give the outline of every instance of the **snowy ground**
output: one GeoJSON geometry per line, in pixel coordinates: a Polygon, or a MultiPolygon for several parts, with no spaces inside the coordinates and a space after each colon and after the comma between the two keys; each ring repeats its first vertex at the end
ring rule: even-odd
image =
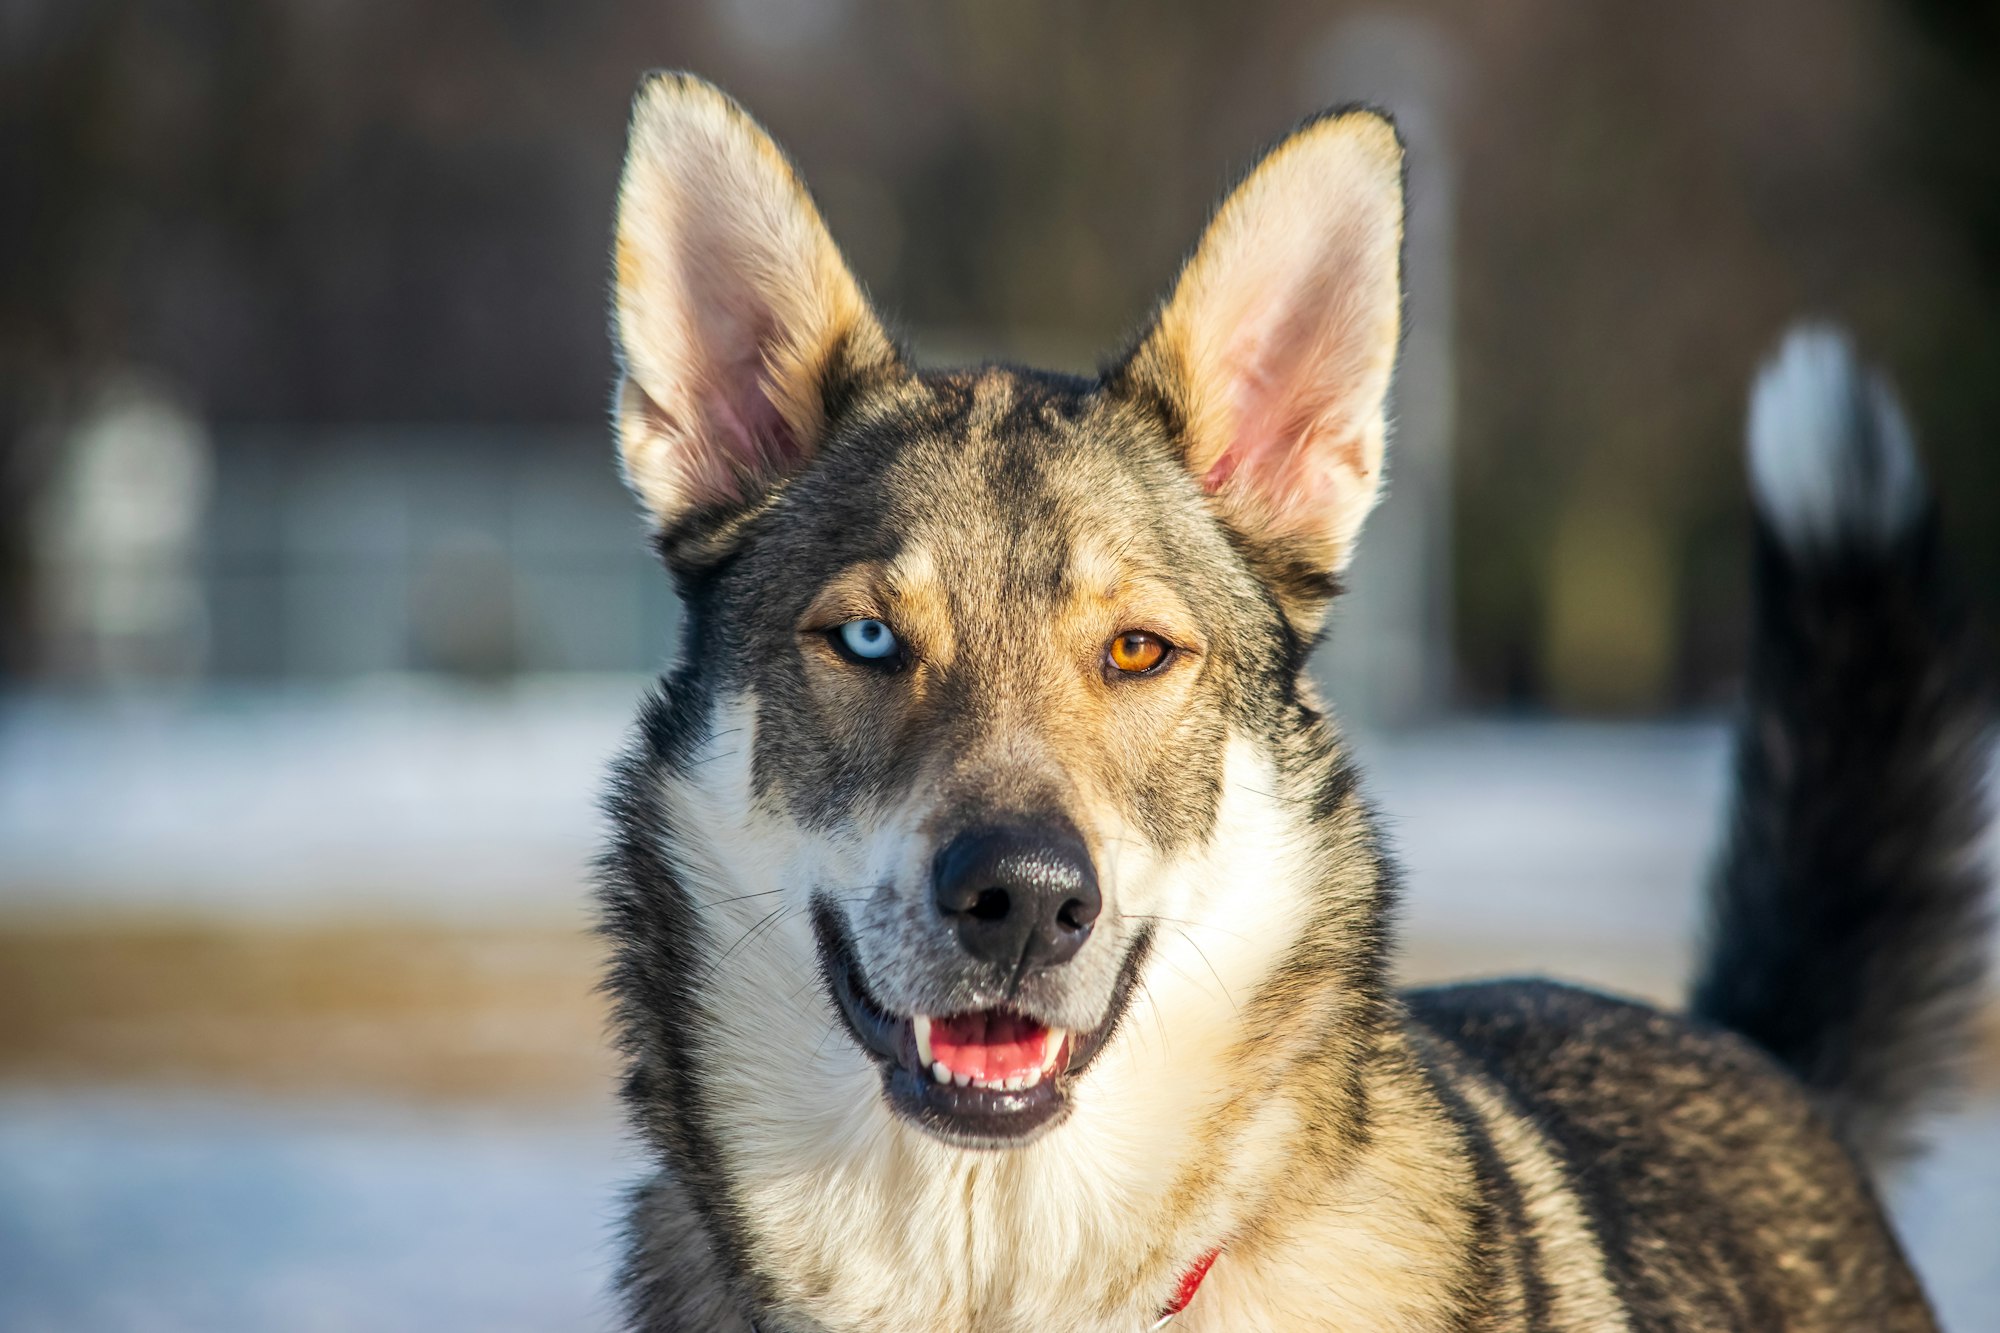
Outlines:
{"type": "Polygon", "coordinates": [[[546,1121],[403,1112],[378,1107],[282,1108],[159,1096],[63,1095],[16,1094],[0,1100],[0,1328],[19,1333],[561,1333],[612,1327],[607,1287],[618,1188],[629,1172],[609,1118],[546,1121]]]}
{"type": "MultiPolygon", "coordinates": [[[[607,1326],[604,1289],[617,1186],[632,1172],[611,1110],[586,1098],[572,1110],[475,1110],[257,1100],[111,1083],[103,1087],[0,1089],[0,1328],[12,1333],[201,1333],[576,1330],[607,1326]]],[[[0,917],[200,913],[285,920],[403,915],[428,921],[575,920],[594,829],[594,775],[621,738],[633,686],[603,682],[466,697],[401,685],[318,699],[231,699],[191,707],[18,705],[0,712],[0,917]]],[[[1415,735],[1362,740],[1372,786],[1409,865],[1412,974],[1537,970],[1669,997],[1681,973],[1697,884],[1722,799],[1723,737],[1718,728],[1463,724],[1415,735]]],[[[2000,1329],[2000,1103],[1986,1099],[1942,1126],[1938,1151],[1894,1193],[1900,1224],[1957,1333],[2000,1329]]]]}
{"type": "MultiPolygon", "coordinates": [[[[397,1114],[372,1107],[306,1110],[100,1095],[85,1098],[18,1095],[0,1099],[0,1327],[16,1333],[567,1333],[612,1327],[605,1292],[618,1186],[631,1172],[609,1120],[521,1121],[397,1114]]],[[[1978,1114],[1951,1121],[1937,1152],[1899,1196],[1899,1219],[1951,1331],[1974,1333],[2000,1328],[2000,1272],[1994,1220],[2000,1201],[2000,1103],[1987,1103],[1978,1114]]]]}

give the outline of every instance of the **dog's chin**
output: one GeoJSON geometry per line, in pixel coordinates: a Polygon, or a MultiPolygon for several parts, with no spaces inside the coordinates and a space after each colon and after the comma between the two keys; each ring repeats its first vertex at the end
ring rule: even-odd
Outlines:
{"type": "Polygon", "coordinates": [[[895,1113],[942,1141],[963,1148],[998,1150],[1024,1146],[1060,1124],[1070,1112],[1072,1087],[1106,1045],[1123,1015],[1150,944],[1150,931],[1138,934],[1128,949],[1103,1019],[1089,1031],[1053,1028],[1022,1008],[1002,1007],[944,1016],[895,1015],[874,999],[838,911],[828,903],[815,905],[814,918],[823,980],[854,1041],[882,1068],[884,1097],[895,1113]]]}

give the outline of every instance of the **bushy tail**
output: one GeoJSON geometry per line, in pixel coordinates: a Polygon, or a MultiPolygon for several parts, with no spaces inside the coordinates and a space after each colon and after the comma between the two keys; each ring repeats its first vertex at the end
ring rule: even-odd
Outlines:
{"type": "Polygon", "coordinates": [[[1848,342],[1834,330],[1803,328],[1792,333],[1753,391],[1748,458],[1756,506],[1755,624],[1746,713],[1737,742],[1735,812],[1711,890],[1709,934],[1690,1009],[1756,1040],[1811,1086],[1854,1147],[1872,1162],[1892,1161],[1912,1151],[1914,1115],[1949,1085],[1970,1044],[1985,962],[1988,717],[1967,665],[1960,621],[1941,579],[1935,514],[1902,412],[1885,382],[1857,365],[1848,342]]]}

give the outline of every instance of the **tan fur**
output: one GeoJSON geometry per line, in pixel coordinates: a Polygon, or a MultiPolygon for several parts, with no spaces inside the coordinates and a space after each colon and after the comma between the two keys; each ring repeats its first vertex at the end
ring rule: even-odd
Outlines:
{"type": "Polygon", "coordinates": [[[1566,1333],[1622,1333],[1631,1325],[1604,1269],[1601,1241],[1590,1225],[1565,1168],[1541,1130],[1506,1101],[1505,1094],[1483,1075],[1467,1072],[1456,1085],[1484,1123],[1523,1197],[1523,1204],[1544,1260],[1543,1271],[1560,1278],[1551,1293],[1549,1316],[1555,1328],[1566,1333]]]}
{"type": "Polygon", "coordinates": [[[893,350],[785,155],[739,107],[705,82],[667,74],[650,81],[636,100],[620,190],[615,245],[615,312],[625,371],[617,408],[621,454],[628,482],[660,521],[670,521],[695,504],[742,498],[763,473],[792,461],[770,455],[772,440],[732,441],[746,423],[734,409],[737,379],[753,381],[797,448],[810,449],[822,429],[821,381],[836,357],[866,365],[893,361],[893,350]]]}
{"type": "Polygon", "coordinates": [[[1357,112],[1322,119],[1269,154],[1219,209],[1139,354],[1140,372],[1176,402],[1187,423],[1190,468],[1210,483],[1236,523],[1299,539],[1337,570],[1351,558],[1355,538],[1381,490],[1386,400],[1399,339],[1402,220],[1401,149],[1391,126],[1374,114],[1357,112]],[[1249,477],[1250,462],[1218,477],[1217,467],[1245,449],[1261,456],[1264,485],[1249,477]]]}

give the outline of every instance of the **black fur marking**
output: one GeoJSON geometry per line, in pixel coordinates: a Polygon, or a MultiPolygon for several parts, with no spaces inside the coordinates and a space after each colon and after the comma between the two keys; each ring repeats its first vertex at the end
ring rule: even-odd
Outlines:
{"type": "Polygon", "coordinates": [[[1410,1025],[1433,1090],[1456,1129],[1472,1163],[1481,1202],[1476,1216],[1477,1238],[1469,1285],[1472,1304],[1467,1321],[1472,1327],[1510,1294],[1518,1295],[1521,1314],[1528,1328],[1546,1327],[1550,1316],[1550,1292],[1543,1270],[1543,1257],[1521,1191],[1483,1119],[1466,1101],[1457,1084],[1472,1075],[1461,1052],[1414,1024],[1410,1025]]]}
{"type": "Polygon", "coordinates": [[[1931,1329],[1927,1307],[1865,1177],[1795,1081],[1735,1034],[1571,987],[1524,980],[1421,990],[1407,995],[1411,1016],[1454,1045],[1514,1098],[1526,1116],[1548,1135],[1603,1247],[1607,1274],[1638,1328],[1780,1329],[1797,1312],[1812,1310],[1824,1328],[1931,1329]]]}
{"type": "MultiPolygon", "coordinates": [[[[741,1265],[748,1228],[722,1167],[704,1096],[701,1055],[690,1040],[690,1018],[701,1009],[699,978],[714,945],[662,851],[668,836],[655,793],[660,776],[702,741],[709,727],[709,702],[693,666],[684,666],[669,689],[650,693],[643,704],[634,743],[613,769],[603,803],[614,839],[597,863],[599,930],[611,943],[613,957],[602,988],[612,997],[618,1047],[625,1061],[623,1088],[628,1112],[643,1138],[665,1156],[715,1242],[716,1262],[727,1282],[749,1300],[760,1296],[758,1279],[741,1265]]],[[[646,1296],[636,1248],[621,1278],[621,1287],[635,1312],[646,1296]]],[[[689,617],[690,648],[700,646],[700,617],[689,617]]]]}
{"type": "Polygon", "coordinates": [[[1955,1062],[1966,1048],[1985,964],[1987,874],[1976,853],[1989,819],[1983,796],[1989,717],[1967,670],[1961,619],[1939,567],[1935,521],[1928,518],[1884,545],[1861,539],[1803,553],[1789,552],[1760,518],[1756,555],[1756,626],[1745,713],[1736,756],[1738,800],[1713,884],[1705,958],[1690,998],[1693,1012],[1749,1036],[1802,1078],[1864,1158],[1891,1161],[1913,1150],[1911,1121],[1952,1079],[1955,1062]]]}

